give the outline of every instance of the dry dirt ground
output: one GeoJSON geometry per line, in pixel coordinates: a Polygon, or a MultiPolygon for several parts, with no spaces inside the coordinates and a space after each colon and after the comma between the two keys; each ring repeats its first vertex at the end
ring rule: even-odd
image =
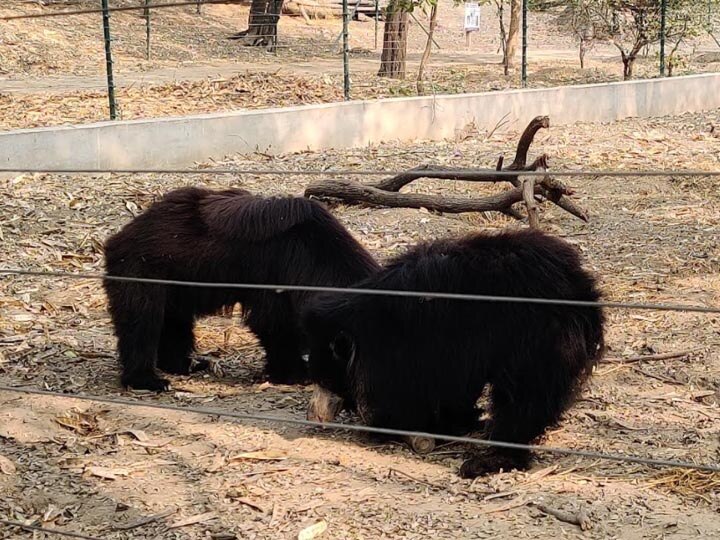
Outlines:
{"type": "MultiPolygon", "coordinates": [[[[115,13],[111,19],[120,117],[127,119],[342,100],[342,60],[337,39],[342,28],[339,18],[313,20],[308,24],[301,17],[282,16],[280,23],[280,46],[276,54],[239,45],[224,38],[246,25],[248,7],[212,5],[203,7],[201,16],[192,7],[158,10],[152,14],[152,58],[145,61],[145,24],[140,12],[115,13]]],[[[0,130],[106,120],[108,116],[101,23],[97,13],[67,18],[30,19],[0,22],[0,130]]],[[[500,67],[496,16],[490,6],[483,7],[481,31],[473,35],[472,46],[466,49],[462,23],[462,9],[453,7],[451,0],[442,0],[431,63],[427,71],[426,93],[474,92],[519,87],[518,70],[505,77],[500,67]]],[[[558,32],[551,13],[531,13],[529,23],[529,87],[619,80],[623,69],[616,49],[602,44],[588,54],[588,68],[580,71],[574,41],[558,32]]],[[[407,81],[396,81],[376,77],[381,51],[375,47],[375,22],[351,22],[352,99],[415,95],[417,65],[426,41],[427,16],[420,12],[409,28],[407,81]]],[[[684,63],[676,73],[719,71],[720,52],[708,37],[681,49],[684,63]]],[[[61,8],[17,1],[2,2],[0,15],[57,11],[61,8]]],[[[636,74],[641,77],[657,76],[656,50],[637,61],[636,74]]],[[[84,0],[66,8],[96,7],[96,3],[84,0]]],[[[383,41],[380,23],[379,46],[383,41]]]]}
{"type": "MultiPolygon", "coordinates": [[[[324,538],[517,538],[680,539],[720,537],[720,475],[542,454],[529,472],[505,472],[469,483],[455,476],[465,448],[450,444],[423,458],[404,447],[349,433],[235,421],[190,414],[0,393],[0,518],[29,521],[108,539],[294,538],[308,525],[326,523],[324,538]],[[593,527],[588,532],[540,512],[538,504],[573,514],[584,511],[593,527]],[[140,521],[161,514],[143,526],[140,521]]],[[[720,319],[715,315],[613,310],[609,312],[608,358],[673,352],[688,353],[669,360],[601,364],[579,402],[545,441],[548,445],[720,464],[720,319]]],[[[720,189],[716,178],[699,176],[690,178],[571,178],[578,202],[589,210],[592,219],[587,225],[551,206],[542,206],[541,225],[579,247],[610,300],[720,305],[720,189]]],[[[302,193],[311,176],[217,176],[204,172],[195,176],[152,175],[142,176],[23,176],[0,179],[0,266],[97,273],[102,270],[102,242],[168,188],[184,185],[241,186],[259,193],[302,193]]],[[[99,282],[3,276],[0,281],[0,384],[114,396],[127,396],[118,386],[114,342],[99,282]]],[[[706,114],[550,129],[538,135],[532,151],[549,153],[554,169],[720,169],[720,141],[707,133],[706,125],[720,122],[720,109],[706,114]]],[[[137,400],[304,418],[310,388],[272,386],[262,381],[262,350],[235,318],[209,318],[199,324],[199,352],[217,361],[215,372],[173,378],[174,391],[160,396],[133,392],[137,400]]],[[[510,126],[490,134],[467,129],[449,141],[272,156],[258,155],[233,156],[216,165],[286,169],[402,169],[423,163],[487,167],[501,153],[511,155],[521,126],[510,126]]],[[[420,240],[472,231],[523,226],[494,215],[443,215],[407,209],[378,209],[338,206],[333,211],[369,250],[383,259],[420,240]]],[[[474,195],[505,188],[421,181],[412,190],[474,195]]],[[[0,525],[0,538],[30,538],[30,534],[0,525]]]]}

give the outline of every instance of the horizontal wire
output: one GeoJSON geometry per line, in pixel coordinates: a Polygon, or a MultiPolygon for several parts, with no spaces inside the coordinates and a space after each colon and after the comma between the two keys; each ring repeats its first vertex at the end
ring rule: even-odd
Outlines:
{"type": "Polygon", "coordinates": [[[90,395],[82,395],[19,387],[0,385],[0,391],[74,399],[109,404],[138,407],[142,407],[254,421],[296,425],[333,430],[342,430],[405,437],[422,437],[451,442],[514,450],[519,450],[554,454],[663,467],[691,469],[709,472],[720,472],[720,465],[702,464],[618,454],[609,454],[591,451],[538,445],[532,445],[482,439],[464,436],[456,436],[415,431],[330,422],[324,423],[303,419],[278,417],[268,415],[234,412],[202,407],[189,406],[183,407],[160,403],[90,395]]]}
{"type": "MultiPolygon", "coordinates": [[[[199,1],[189,1],[185,0],[176,2],[134,6],[129,6],[111,7],[106,10],[97,8],[76,10],[61,11],[49,13],[40,13],[5,16],[0,17],[0,20],[10,20],[40,18],[68,16],[97,13],[112,12],[119,12],[139,10],[167,8],[185,6],[197,6],[199,1]]],[[[243,0],[202,0],[199,5],[218,4],[241,4],[243,0]]]]}
{"type": "Polygon", "coordinates": [[[179,286],[273,291],[279,293],[288,291],[311,292],[326,292],[330,293],[406,297],[425,299],[434,299],[518,303],[580,307],[591,307],[636,310],[667,311],[720,314],[720,307],[676,304],[651,304],[602,301],[598,302],[578,300],[531,297],[519,297],[441,292],[376,289],[296,285],[204,282],[164,279],[118,276],[99,274],[78,273],[0,268],[0,275],[18,275],[59,278],[103,280],[122,282],[155,284],[179,286]]]}
{"type": "Polygon", "coordinates": [[[98,537],[85,535],[80,533],[75,533],[67,531],[63,531],[58,529],[48,528],[27,524],[20,522],[2,519],[0,519],[0,524],[17,527],[29,531],[34,531],[63,536],[85,540],[104,540],[98,537]]]}
{"type": "Polygon", "coordinates": [[[547,176],[562,177],[590,176],[619,177],[647,177],[670,176],[684,177],[697,176],[720,177],[720,171],[682,170],[658,170],[636,171],[609,170],[517,171],[484,169],[480,170],[428,169],[394,171],[390,170],[320,170],[316,169],[298,170],[223,168],[213,169],[159,169],[137,168],[100,169],[80,168],[44,168],[0,167],[0,173],[45,174],[202,174],[272,175],[339,176],[343,175],[380,176],[418,175],[424,172],[430,174],[451,174],[459,180],[464,178],[487,177],[547,176]]]}

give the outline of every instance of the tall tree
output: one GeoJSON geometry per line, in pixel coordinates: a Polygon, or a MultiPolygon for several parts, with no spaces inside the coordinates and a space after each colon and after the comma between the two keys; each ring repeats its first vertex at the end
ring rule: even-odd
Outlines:
{"type": "Polygon", "coordinates": [[[504,48],[505,52],[504,64],[505,68],[505,74],[507,75],[511,67],[514,67],[518,45],[521,15],[522,9],[522,0],[510,0],[510,19],[507,36],[507,43],[504,48]]]}
{"type": "Polygon", "coordinates": [[[413,7],[402,0],[390,0],[386,10],[384,29],[383,46],[378,76],[400,79],[405,78],[406,68],[407,34],[409,13],[413,7]]]}
{"type": "Polygon", "coordinates": [[[277,45],[277,28],[281,13],[283,4],[283,0],[252,0],[250,10],[247,29],[236,34],[230,37],[230,39],[237,40],[242,40],[244,45],[249,46],[260,46],[265,47],[270,51],[274,51],[277,45]]]}
{"type": "Polygon", "coordinates": [[[522,0],[494,0],[499,25],[500,41],[502,56],[502,63],[505,75],[509,75],[510,68],[515,66],[515,58],[517,53],[522,7],[522,0]],[[509,25],[506,27],[506,14],[508,6],[510,12],[509,25]]]}

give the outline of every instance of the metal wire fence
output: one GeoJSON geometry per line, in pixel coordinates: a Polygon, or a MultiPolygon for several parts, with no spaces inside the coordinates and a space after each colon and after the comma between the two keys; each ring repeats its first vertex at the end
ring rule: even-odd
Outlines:
{"type": "Polygon", "coordinates": [[[30,395],[37,395],[117,405],[199,414],[218,417],[278,424],[287,424],[336,431],[340,430],[398,437],[418,437],[435,439],[440,441],[511,450],[523,450],[536,452],[645,465],[666,468],[676,468],[696,470],[708,472],[720,472],[720,465],[650,458],[632,455],[607,453],[576,449],[524,444],[462,436],[457,436],[408,430],[384,428],[349,423],[319,422],[298,418],[289,418],[245,412],[237,412],[211,408],[188,406],[181,407],[162,403],[80,394],[74,394],[38,389],[0,385],[0,391],[30,395]]]}
{"type": "Polygon", "coordinates": [[[421,291],[330,287],[286,284],[233,283],[204,282],[97,274],[60,272],[0,267],[0,275],[19,275],[52,278],[60,278],[115,281],[120,282],[206,288],[258,290],[280,293],[291,291],[317,293],[321,292],[379,296],[388,296],[417,298],[425,300],[436,299],[546,305],[573,307],[593,307],[618,309],[716,314],[720,313],[720,306],[705,306],[674,304],[658,304],[602,301],[598,302],[548,298],[469,294],[433,291],[421,291]]]}
{"type": "MultiPolygon", "coordinates": [[[[83,0],[61,9],[58,3],[29,11],[29,2],[9,2],[5,7],[20,12],[0,15],[5,22],[48,18],[60,26],[80,17],[96,17],[103,36],[109,116],[118,119],[123,115],[123,99],[139,99],[122,96],[118,88],[126,89],[135,82],[132,77],[117,78],[117,48],[122,49],[124,57],[143,57],[147,60],[167,44],[155,32],[171,28],[177,34],[194,34],[203,40],[221,42],[229,38],[237,42],[238,61],[250,63],[258,59],[269,63],[263,72],[269,74],[277,68],[273,59],[293,70],[296,64],[309,64],[297,72],[309,76],[322,73],[345,99],[381,96],[450,93],[517,87],[535,83],[529,53],[556,49],[564,55],[562,62],[570,62],[568,53],[577,47],[574,38],[556,33],[536,39],[539,30],[534,24],[552,25],[559,15],[523,10],[519,67],[507,76],[499,64],[503,49],[497,23],[507,12],[497,14],[492,2],[482,7],[476,26],[469,27],[463,21],[463,10],[449,3],[442,5],[440,21],[432,21],[429,13],[421,9],[402,15],[394,27],[387,0],[329,0],[311,5],[300,0],[286,3],[283,13],[272,13],[281,9],[279,2],[268,0],[269,11],[259,14],[248,13],[248,0],[141,0],[125,5],[116,5],[126,0],[83,0]],[[190,25],[158,16],[163,13],[187,10],[202,16],[204,6],[226,5],[239,11],[241,20],[246,17],[245,29],[234,34],[207,26],[207,18],[190,25]],[[301,30],[284,28],[282,21],[291,16],[303,16],[309,25],[301,30]],[[140,17],[144,26],[117,25],[115,17],[140,17]],[[311,12],[320,5],[325,14],[311,12]],[[318,61],[314,70],[309,59],[318,61]],[[316,25],[318,17],[329,17],[316,25]]],[[[538,69],[538,83],[543,84],[548,75],[556,85],[571,82],[596,82],[603,77],[590,70],[568,77],[549,74],[553,66],[545,61],[538,69]]],[[[660,71],[649,70],[645,75],[661,73],[667,63],[660,58],[660,71]]],[[[83,89],[101,88],[93,83],[83,85],[83,89]]],[[[0,51],[10,45],[0,42],[0,51]]]]}
{"type": "MultiPolygon", "coordinates": [[[[720,465],[713,463],[701,463],[644,456],[633,453],[615,454],[589,450],[514,443],[509,442],[368,426],[351,423],[320,423],[299,418],[291,418],[260,414],[249,411],[240,412],[201,407],[181,407],[161,403],[93,395],[77,394],[2,384],[0,392],[30,395],[39,395],[61,399],[72,399],[123,406],[138,407],[198,414],[254,422],[288,424],[326,430],[338,430],[405,437],[409,436],[429,438],[474,446],[522,450],[559,455],[638,464],[651,467],[688,469],[720,474],[720,465]]],[[[481,302],[505,302],[584,307],[592,306],[608,309],[671,311],[712,314],[720,314],[720,306],[704,306],[680,304],[658,304],[623,302],[588,302],[547,298],[512,297],[450,293],[433,291],[372,290],[352,288],[319,287],[285,284],[223,283],[193,282],[95,274],[86,274],[6,267],[0,269],[0,276],[26,276],[46,279],[107,280],[138,282],[168,286],[260,289],[279,293],[292,290],[301,291],[360,294],[481,302]]],[[[30,172],[81,173],[166,173],[171,172],[190,175],[201,174],[328,175],[346,174],[377,175],[399,174],[406,171],[395,172],[383,170],[355,171],[332,171],[326,170],[304,171],[250,170],[232,168],[211,170],[183,169],[168,170],[156,169],[132,169],[107,171],[62,169],[53,171],[44,171],[28,168],[30,172]]],[[[556,175],[601,177],[608,176],[720,176],[720,171],[560,171],[556,175]]],[[[5,526],[77,538],[97,540],[97,537],[66,531],[44,528],[32,523],[0,519],[5,526]]],[[[530,175],[544,175],[544,172],[529,172],[530,175]]],[[[494,170],[487,174],[498,175],[494,170]]],[[[477,175],[477,170],[467,173],[477,175]]]]}

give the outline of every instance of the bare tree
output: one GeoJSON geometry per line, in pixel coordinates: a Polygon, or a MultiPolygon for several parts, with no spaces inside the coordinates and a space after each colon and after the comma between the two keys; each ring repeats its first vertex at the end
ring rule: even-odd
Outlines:
{"type": "Polygon", "coordinates": [[[425,94],[424,81],[423,82],[425,68],[430,57],[434,34],[437,23],[437,11],[438,9],[437,0],[432,3],[429,21],[429,26],[426,44],[421,60],[418,71],[417,86],[417,90],[418,94],[425,94]]]}
{"type": "Polygon", "coordinates": [[[496,10],[499,26],[500,44],[502,55],[502,64],[504,68],[504,75],[509,75],[510,68],[514,66],[514,60],[517,52],[522,4],[522,0],[493,0],[496,10]],[[509,26],[506,26],[505,16],[508,5],[510,9],[509,26]]]}
{"type": "MultiPolygon", "coordinates": [[[[633,78],[635,61],[642,52],[649,53],[651,47],[660,40],[661,24],[661,2],[654,0],[576,0],[568,3],[569,17],[565,17],[566,25],[571,27],[576,23],[581,32],[587,32],[587,37],[581,37],[581,61],[584,65],[584,55],[587,50],[587,39],[596,40],[600,39],[609,41],[619,50],[623,64],[623,75],[625,80],[633,78]]],[[[676,45],[671,54],[676,55],[680,44],[686,39],[697,33],[698,29],[702,27],[701,13],[708,4],[701,4],[695,0],[668,0],[665,36],[667,41],[676,45]]],[[[711,4],[718,5],[718,0],[708,0],[711,4]]]]}
{"type": "Polygon", "coordinates": [[[571,0],[565,7],[565,8],[558,18],[559,25],[569,28],[574,37],[578,40],[578,48],[579,60],[581,69],[585,69],[585,59],[586,55],[594,46],[596,40],[602,37],[602,33],[592,16],[591,11],[591,3],[595,0],[571,0]]]}

